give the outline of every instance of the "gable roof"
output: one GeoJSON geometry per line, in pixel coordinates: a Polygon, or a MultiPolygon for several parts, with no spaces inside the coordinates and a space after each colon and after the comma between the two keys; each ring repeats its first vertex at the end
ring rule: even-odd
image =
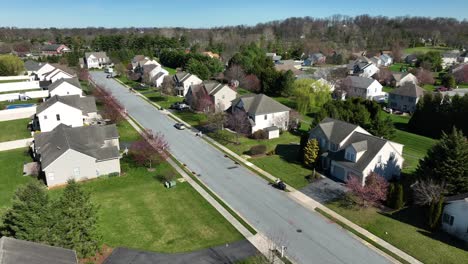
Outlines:
{"type": "Polygon", "coordinates": [[[61,124],[49,132],[45,132],[34,135],[35,148],[41,157],[41,164],[42,168],[46,168],[48,166],[62,155],[68,150],[71,149],[97,159],[98,160],[105,160],[117,158],[120,156],[119,149],[115,146],[104,147],[104,141],[107,140],[117,138],[119,137],[115,124],[102,126],[97,125],[78,127],[71,127],[61,124]]]}
{"type": "Polygon", "coordinates": [[[81,89],[81,85],[78,79],[76,78],[62,78],[58,80],[49,85],[48,88],[49,91],[52,91],[57,88],[62,84],[66,82],[80,89],[81,89]]]}
{"type": "Polygon", "coordinates": [[[85,54],[85,58],[87,58],[92,55],[97,58],[101,58],[108,59],[106,52],[86,52],[85,54]]]}
{"type": "Polygon", "coordinates": [[[258,115],[274,113],[281,112],[290,111],[290,108],[289,108],[273,99],[263,94],[256,94],[252,95],[246,95],[239,98],[233,100],[233,105],[238,105],[239,102],[242,101],[244,110],[252,115],[258,115]]]}
{"type": "Polygon", "coordinates": [[[189,78],[189,77],[193,75],[187,72],[178,72],[174,75],[177,81],[178,82],[182,82],[189,78]]]}
{"type": "Polygon", "coordinates": [[[44,64],[34,61],[30,60],[26,60],[28,61],[25,61],[24,66],[27,71],[36,71],[40,69],[43,65],[44,64]]]}
{"type": "Polygon", "coordinates": [[[152,71],[159,66],[154,64],[150,64],[148,65],[143,65],[143,71],[146,73],[148,73],[152,71]]]}
{"type": "Polygon", "coordinates": [[[414,76],[412,77],[416,78],[412,73],[408,72],[400,72],[396,73],[392,73],[393,76],[396,81],[399,81],[404,78],[408,76],[414,76]]]}
{"type": "Polygon", "coordinates": [[[405,82],[403,85],[390,91],[389,94],[393,94],[398,95],[410,97],[420,97],[424,95],[425,90],[417,85],[411,82],[405,82]]]}
{"type": "Polygon", "coordinates": [[[77,264],[78,262],[76,254],[74,250],[66,249],[33,242],[15,239],[13,238],[4,236],[0,238],[0,264],[77,264]]]}
{"type": "Polygon", "coordinates": [[[318,125],[328,139],[330,141],[337,144],[341,142],[353,132],[358,126],[350,123],[335,119],[327,117],[318,124],[318,125]]]}
{"type": "Polygon", "coordinates": [[[366,89],[376,80],[373,79],[364,77],[356,76],[350,76],[346,77],[351,81],[351,84],[353,88],[357,88],[366,89]]]}
{"type": "Polygon", "coordinates": [[[97,109],[95,99],[93,96],[81,97],[78,95],[60,96],[56,95],[41,104],[37,106],[36,111],[36,115],[44,111],[51,106],[58,102],[60,102],[67,105],[80,110],[85,114],[97,112],[97,109]]]}

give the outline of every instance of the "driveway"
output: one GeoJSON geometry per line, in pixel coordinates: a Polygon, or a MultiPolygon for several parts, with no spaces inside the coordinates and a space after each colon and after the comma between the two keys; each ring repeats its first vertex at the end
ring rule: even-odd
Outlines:
{"type": "Polygon", "coordinates": [[[305,187],[300,190],[303,193],[315,200],[323,204],[337,199],[341,197],[347,190],[343,183],[335,181],[329,178],[321,178],[309,184],[305,187]]]}
{"type": "Polygon", "coordinates": [[[124,248],[116,248],[109,257],[105,260],[103,264],[136,264],[159,263],[184,264],[211,264],[216,263],[223,264],[234,263],[246,259],[246,258],[260,254],[252,244],[246,240],[242,240],[237,242],[220,246],[192,252],[185,253],[169,254],[142,251],[124,248]]]}
{"type": "Polygon", "coordinates": [[[273,188],[263,179],[242,166],[236,166],[232,160],[225,158],[224,154],[196,136],[189,130],[178,130],[173,127],[175,122],[166,115],[144,100],[114,80],[106,78],[104,72],[90,72],[94,81],[109,90],[124,106],[130,115],[134,118],[144,127],[163,134],[169,143],[171,153],[191,170],[197,174],[202,181],[260,232],[266,235],[271,239],[287,247],[286,255],[300,263],[389,263],[387,259],[352,237],[344,230],[335,224],[331,223],[317,213],[308,210],[289,198],[286,194],[273,188]]]}

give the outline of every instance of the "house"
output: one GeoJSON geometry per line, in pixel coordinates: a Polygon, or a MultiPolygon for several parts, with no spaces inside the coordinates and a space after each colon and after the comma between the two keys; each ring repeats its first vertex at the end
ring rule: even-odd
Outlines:
{"type": "Polygon", "coordinates": [[[346,91],[348,97],[359,97],[370,100],[374,99],[374,97],[382,95],[382,85],[376,80],[370,78],[355,76],[347,76],[343,82],[347,86],[346,91]]]}
{"type": "Polygon", "coordinates": [[[395,87],[398,87],[402,85],[407,82],[409,82],[417,85],[418,84],[418,80],[416,76],[415,77],[412,73],[406,72],[401,72],[397,73],[394,73],[392,74],[395,81],[395,87]]]}
{"type": "Polygon", "coordinates": [[[32,145],[33,155],[36,161],[40,162],[41,168],[45,176],[47,187],[62,185],[66,184],[68,180],[72,179],[79,181],[96,178],[103,175],[116,174],[120,174],[119,135],[115,124],[102,126],[98,125],[77,127],[71,127],[61,124],[49,132],[36,133],[34,136],[34,141],[32,145]]]}
{"type": "MultiPolygon", "coordinates": [[[[203,100],[204,95],[208,97],[212,105],[215,107],[215,110],[224,111],[230,108],[233,100],[237,98],[237,92],[228,86],[215,81],[204,81],[203,83],[196,85],[191,85],[188,92],[185,97],[188,104],[192,106],[193,110],[198,107],[194,105],[201,100],[203,100]]],[[[209,111],[209,109],[205,109],[205,111],[209,111]]]]}
{"type": "Polygon", "coordinates": [[[160,87],[163,81],[164,77],[165,76],[169,75],[169,72],[161,67],[161,65],[157,64],[146,64],[141,67],[143,79],[145,79],[147,75],[147,80],[148,82],[155,85],[156,87],[160,87]]]}
{"type": "Polygon", "coordinates": [[[211,52],[212,51],[205,51],[203,52],[202,53],[202,54],[209,57],[213,59],[217,59],[219,60],[221,58],[219,54],[211,52]]]}
{"type": "MultiPolygon", "coordinates": [[[[30,60],[28,60],[24,62],[24,66],[26,70],[26,73],[30,76],[31,76],[37,73],[46,63],[38,62],[30,60]]],[[[51,67],[49,71],[53,69],[51,67]]]]}
{"type": "Polygon", "coordinates": [[[411,113],[415,111],[417,104],[422,96],[424,95],[425,90],[417,85],[411,82],[407,82],[400,86],[401,87],[396,88],[389,92],[388,104],[391,109],[400,111],[405,112],[409,112],[411,113]]]}
{"type": "Polygon", "coordinates": [[[304,60],[303,65],[304,66],[312,66],[317,64],[321,64],[325,63],[326,59],[326,56],[321,53],[314,53],[310,55],[309,56],[309,57],[304,60]]]}
{"type": "Polygon", "coordinates": [[[296,78],[299,76],[304,74],[304,70],[303,72],[301,69],[302,66],[300,61],[290,60],[282,60],[277,63],[274,66],[277,71],[283,71],[285,72],[289,70],[292,71],[292,72],[296,78]]]}
{"type": "Polygon", "coordinates": [[[73,78],[76,76],[59,68],[55,68],[55,69],[43,75],[41,81],[49,81],[53,83],[54,82],[61,79],[73,78]]]}
{"type": "Polygon", "coordinates": [[[36,75],[36,80],[43,81],[44,79],[44,75],[51,72],[57,68],[48,63],[44,63],[44,64],[39,65],[39,69],[36,70],[31,72],[32,74],[36,75]]]}
{"type": "Polygon", "coordinates": [[[443,96],[447,96],[452,97],[456,95],[462,97],[468,94],[468,88],[461,88],[457,89],[453,89],[449,91],[438,92],[443,96]]]}
{"type": "Polygon", "coordinates": [[[451,71],[457,83],[468,83],[468,63],[463,63],[453,68],[451,71]]]}
{"type": "Polygon", "coordinates": [[[382,62],[382,64],[380,65],[387,67],[391,65],[392,63],[393,65],[393,59],[390,55],[386,54],[382,54],[381,56],[380,54],[380,58],[382,62]]]}
{"type": "Polygon", "coordinates": [[[417,60],[417,55],[413,54],[410,54],[406,56],[404,60],[406,64],[413,65],[417,62],[418,58],[417,60]]]}
{"type": "Polygon", "coordinates": [[[402,166],[404,160],[402,156],[403,149],[403,145],[374,136],[359,126],[342,121],[330,118],[324,118],[315,128],[311,130],[309,139],[317,139],[320,148],[322,168],[331,176],[345,182],[352,176],[358,177],[364,186],[367,177],[372,171],[388,179],[395,177],[399,177],[402,166]]]}
{"type": "Polygon", "coordinates": [[[44,46],[43,46],[41,50],[42,51],[42,55],[50,56],[51,55],[61,55],[64,53],[66,53],[71,51],[66,45],[62,44],[49,44],[44,46]]]}
{"type": "Polygon", "coordinates": [[[247,113],[251,127],[251,134],[259,130],[266,130],[269,134],[269,138],[279,137],[279,130],[287,130],[289,123],[289,115],[290,109],[277,101],[263,94],[252,94],[243,96],[236,99],[232,102],[232,114],[236,111],[244,111],[247,113]]]}
{"type": "Polygon", "coordinates": [[[83,96],[83,92],[81,88],[81,84],[77,78],[62,78],[50,84],[48,87],[50,97],[59,96],[76,95],[83,96]]]}
{"type": "Polygon", "coordinates": [[[272,59],[274,63],[278,63],[281,59],[283,57],[278,55],[275,53],[266,53],[266,56],[271,58],[272,59]]]}
{"type": "Polygon", "coordinates": [[[176,94],[178,96],[180,96],[185,97],[191,85],[197,85],[202,83],[203,81],[195,75],[191,74],[187,72],[179,72],[174,75],[174,78],[176,94]]]}
{"type": "Polygon", "coordinates": [[[362,56],[356,60],[352,61],[351,60],[347,66],[348,74],[363,77],[370,78],[375,74],[379,72],[379,69],[371,60],[364,56],[362,56]]]}
{"type": "Polygon", "coordinates": [[[73,250],[58,247],[17,239],[4,236],[0,238],[0,264],[78,264],[77,253],[73,250]]]}
{"type": "Polygon", "coordinates": [[[91,96],[87,97],[81,97],[80,95],[58,96],[56,95],[36,107],[36,114],[33,123],[34,130],[38,129],[42,132],[47,132],[52,130],[60,124],[64,124],[73,127],[79,127],[85,124],[90,124],[98,118],[95,98],[91,96]]]}
{"type": "Polygon", "coordinates": [[[445,69],[451,66],[456,64],[458,62],[458,58],[460,54],[459,52],[448,52],[443,54],[442,55],[442,65],[443,69],[445,69]]]}
{"type": "Polygon", "coordinates": [[[112,64],[109,57],[107,56],[106,52],[86,52],[84,57],[85,63],[88,69],[94,68],[98,68],[101,69],[108,66],[112,64]]]}
{"type": "Polygon", "coordinates": [[[372,56],[374,57],[370,58],[371,62],[376,66],[379,67],[383,64],[383,60],[379,57],[381,56],[372,56]]]}
{"type": "Polygon", "coordinates": [[[446,198],[446,204],[443,211],[441,223],[443,230],[448,233],[459,238],[460,239],[468,242],[468,193],[464,193],[466,194],[462,194],[446,198]]]}
{"type": "Polygon", "coordinates": [[[160,68],[161,68],[161,65],[155,60],[153,60],[143,55],[137,55],[132,59],[131,64],[132,64],[132,68],[136,73],[138,70],[135,71],[136,68],[145,66],[146,65],[155,65],[160,68]]]}

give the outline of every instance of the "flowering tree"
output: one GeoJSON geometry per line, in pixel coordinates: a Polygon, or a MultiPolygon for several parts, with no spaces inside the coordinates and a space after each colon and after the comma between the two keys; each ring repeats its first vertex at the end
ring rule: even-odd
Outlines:
{"type": "Polygon", "coordinates": [[[256,75],[252,74],[248,74],[250,75],[245,76],[244,80],[245,84],[240,84],[244,86],[244,88],[252,92],[259,92],[261,89],[261,83],[259,79],[256,75]]]}
{"type": "Polygon", "coordinates": [[[79,75],[78,77],[80,81],[88,81],[89,79],[89,73],[87,69],[82,69],[79,71],[79,75]]]}
{"type": "Polygon", "coordinates": [[[431,71],[430,71],[422,68],[417,71],[416,76],[420,84],[434,84],[435,82],[435,80],[431,71]]]}
{"type": "Polygon", "coordinates": [[[133,143],[130,147],[130,154],[136,163],[143,166],[147,166],[151,169],[153,164],[159,164],[164,161],[169,157],[167,151],[169,146],[163,135],[159,133],[154,134],[151,130],[145,130],[143,133],[143,139],[137,141],[133,143]]]}
{"type": "Polygon", "coordinates": [[[110,120],[114,123],[118,123],[123,119],[126,114],[124,108],[120,103],[112,94],[108,92],[104,89],[98,86],[97,85],[93,91],[93,94],[104,106],[102,113],[105,118],[110,120]]]}
{"type": "Polygon", "coordinates": [[[387,197],[388,183],[383,177],[373,172],[371,172],[366,178],[365,186],[363,186],[359,177],[353,176],[347,181],[346,186],[351,192],[353,196],[352,197],[354,202],[360,206],[365,207],[378,205],[385,201],[387,197]]]}

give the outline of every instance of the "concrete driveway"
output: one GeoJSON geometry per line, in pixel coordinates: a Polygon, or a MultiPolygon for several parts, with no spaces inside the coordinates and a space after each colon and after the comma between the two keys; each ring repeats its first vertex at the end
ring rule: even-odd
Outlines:
{"type": "Polygon", "coordinates": [[[344,184],[340,182],[335,181],[329,178],[321,178],[309,184],[305,187],[300,190],[303,193],[315,200],[323,204],[337,199],[341,197],[347,190],[344,184]]]}
{"type": "Polygon", "coordinates": [[[390,263],[387,259],[352,237],[344,230],[317,214],[306,209],[292,200],[284,193],[273,188],[263,179],[242,166],[235,167],[234,161],[224,157],[224,154],[196,136],[189,130],[178,130],[174,128],[175,121],[138,96],[134,94],[113,79],[106,79],[104,73],[92,71],[90,73],[95,82],[109,90],[125,107],[130,115],[146,128],[164,134],[170,146],[171,153],[191,170],[199,174],[199,178],[251,224],[256,229],[278,243],[287,247],[286,255],[300,263],[374,263],[390,263]]]}

